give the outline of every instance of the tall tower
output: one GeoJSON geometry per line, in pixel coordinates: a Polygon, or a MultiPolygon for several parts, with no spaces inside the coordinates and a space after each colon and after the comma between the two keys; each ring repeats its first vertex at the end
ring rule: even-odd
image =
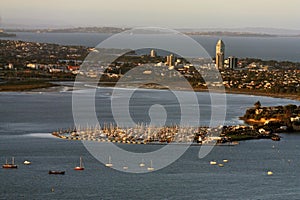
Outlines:
{"type": "Polygon", "coordinates": [[[150,57],[156,57],[156,53],[155,50],[152,49],[150,52],[150,57]]]}
{"type": "Polygon", "coordinates": [[[225,45],[223,41],[221,40],[219,40],[216,46],[216,65],[217,69],[224,69],[224,65],[225,51],[225,45]]]}

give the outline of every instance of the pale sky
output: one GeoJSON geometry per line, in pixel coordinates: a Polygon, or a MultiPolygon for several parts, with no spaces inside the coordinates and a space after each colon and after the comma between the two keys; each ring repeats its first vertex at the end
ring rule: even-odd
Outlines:
{"type": "Polygon", "coordinates": [[[296,29],[300,29],[300,0],[199,0],[80,0],[1,0],[0,5],[0,15],[2,19],[2,25],[7,24],[21,24],[33,26],[40,25],[63,26],[109,26],[128,27],[149,26],[173,28],[221,28],[266,27],[296,29]]]}

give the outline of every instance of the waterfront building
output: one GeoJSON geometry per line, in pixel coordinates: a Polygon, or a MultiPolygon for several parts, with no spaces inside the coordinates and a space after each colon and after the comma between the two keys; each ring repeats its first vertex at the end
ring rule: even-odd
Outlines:
{"type": "Polygon", "coordinates": [[[219,40],[216,46],[216,65],[217,69],[224,69],[224,65],[225,51],[225,45],[223,41],[221,40],[219,40]]]}
{"type": "Polygon", "coordinates": [[[238,64],[238,59],[236,57],[230,56],[228,59],[228,64],[230,69],[236,69],[238,64]]]}

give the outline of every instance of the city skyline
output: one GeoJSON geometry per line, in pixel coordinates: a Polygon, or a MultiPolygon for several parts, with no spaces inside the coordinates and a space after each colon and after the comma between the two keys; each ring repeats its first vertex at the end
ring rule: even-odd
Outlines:
{"type": "Polygon", "coordinates": [[[55,1],[45,1],[27,0],[21,7],[19,1],[15,0],[5,0],[1,2],[0,15],[2,20],[0,26],[8,25],[38,27],[47,27],[102,26],[131,27],[148,26],[174,28],[233,28],[256,27],[281,28],[288,29],[300,29],[297,15],[300,2],[296,0],[289,0],[284,4],[278,0],[273,1],[269,0],[260,1],[256,0],[243,2],[236,0],[228,0],[225,4],[222,0],[208,1],[187,0],[183,3],[177,0],[157,1],[159,0],[145,1],[132,0],[122,1],[89,0],[82,2],[74,2],[70,0],[55,1]]]}

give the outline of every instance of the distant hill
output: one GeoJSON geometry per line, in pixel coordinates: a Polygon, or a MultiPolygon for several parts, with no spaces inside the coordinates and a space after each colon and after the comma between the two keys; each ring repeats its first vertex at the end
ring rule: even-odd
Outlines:
{"type": "Polygon", "coordinates": [[[279,35],[266,34],[260,33],[242,32],[237,32],[219,31],[212,31],[210,32],[186,32],[185,34],[189,35],[193,35],[210,36],[224,36],[241,37],[276,37],[279,35]]]}
{"type": "MultiPolygon", "coordinates": [[[[229,28],[210,28],[206,29],[176,29],[180,32],[190,35],[214,36],[221,36],[244,37],[286,37],[284,36],[291,37],[300,37],[300,30],[281,29],[273,28],[237,28],[233,29],[229,28]]],[[[31,29],[21,28],[5,29],[6,32],[30,32],[51,33],[110,33],[114,34],[115,33],[119,33],[126,30],[130,30],[130,28],[106,27],[73,27],[69,28],[41,28],[31,29]]]]}
{"type": "Polygon", "coordinates": [[[53,29],[6,29],[7,32],[32,32],[49,33],[118,33],[127,30],[126,28],[107,27],[77,27],[75,28],[71,28],[53,29]]]}
{"type": "Polygon", "coordinates": [[[226,32],[241,33],[260,34],[264,35],[264,34],[268,35],[285,36],[299,36],[300,34],[300,30],[294,29],[273,28],[257,27],[247,27],[245,28],[199,28],[189,29],[191,28],[185,29],[177,29],[178,31],[183,32],[226,32]]]}

